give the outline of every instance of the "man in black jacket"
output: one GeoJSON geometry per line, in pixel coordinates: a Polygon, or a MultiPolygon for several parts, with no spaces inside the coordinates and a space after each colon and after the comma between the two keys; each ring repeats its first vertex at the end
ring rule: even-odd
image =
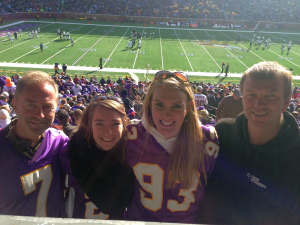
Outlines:
{"type": "Polygon", "coordinates": [[[204,202],[203,215],[208,217],[200,222],[230,224],[300,224],[300,134],[299,127],[294,117],[286,110],[290,102],[292,91],[292,77],[291,72],[286,70],[276,62],[262,62],[251,67],[243,74],[240,85],[244,111],[235,119],[224,119],[215,126],[219,137],[220,151],[213,174],[208,182],[207,193],[204,202]]]}

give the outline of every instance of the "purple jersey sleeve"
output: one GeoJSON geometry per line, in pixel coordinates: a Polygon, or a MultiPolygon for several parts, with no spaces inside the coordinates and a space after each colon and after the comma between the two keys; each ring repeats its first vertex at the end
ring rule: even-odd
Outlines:
{"type": "MultiPolygon", "coordinates": [[[[203,177],[203,172],[199,171],[201,186],[198,181],[199,177],[195,177],[195,182],[188,190],[182,188],[179,182],[174,189],[169,189],[165,188],[168,181],[169,170],[168,169],[168,164],[170,160],[170,155],[155,139],[150,133],[146,144],[145,139],[146,131],[141,122],[138,124],[129,126],[128,142],[126,154],[126,162],[133,168],[136,178],[134,199],[128,207],[126,216],[128,220],[141,221],[150,221],[180,223],[196,223],[196,215],[199,204],[199,202],[203,200],[205,183],[203,177]]],[[[209,175],[213,170],[219,149],[217,136],[213,127],[206,128],[202,126],[205,154],[205,166],[206,174],[209,175]]]]}
{"type": "Polygon", "coordinates": [[[65,209],[63,192],[64,190],[64,183],[63,185],[61,162],[59,156],[59,151],[66,146],[67,137],[60,132],[50,128],[45,132],[45,136],[40,146],[32,159],[15,149],[5,138],[3,130],[0,133],[0,178],[0,188],[1,192],[0,197],[0,214],[11,215],[49,217],[65,217],[65,209]]]}

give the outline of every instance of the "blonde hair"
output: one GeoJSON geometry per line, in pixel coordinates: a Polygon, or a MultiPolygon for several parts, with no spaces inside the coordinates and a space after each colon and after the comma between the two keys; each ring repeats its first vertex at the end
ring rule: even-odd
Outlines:
{"type": "Polygon", "coordinates": [[[292,82],[293,80],[292,73],[278,63],[276,62],[261,62],[259,63],[254,65],[246,71],[244,73],[240,81],[240,87],[242,95],[243,93],[243,88],[245,80],[248,77],[256,81],[268,81],[276,79],[276,78],[283,79],[284,83],[285,90],[284,95],[284,99],[287,100],[292,94],[292,82]]]}
{"type": "Polygon", "coordinates": [[[126,137],[127,139],[127,124],[129,120],[128,120],[123,104],[121,104],[113,100],[103,100],[101,101],[95,102],[91,102],[84,110],[81,118],[80,119],[78,126],[78,130],[82,130],[84,132],[86,140],[88,141],[89,145],[94,141],[92,129],[92,119],[94,115],[96,108],[101,107],[105,107],[116,112],[120,114],[123,126],[122,136],[119,142],[113,147],[112,151],[117,151],[122,158],[123,161],[125,161],[126,137]]]}
{"type": "MultiPolygon", "coordinates": [[[[185,118],[180,131],[173,147],[171,156],[168,167],[170,172],[168,184],[167,184],[166,188],[175,188],[178,180],[184,189],[190,188],[195,183],[195,177],[198,177],[198,182],[201,184],[198,174],[199,169],[203,174],[206,183],[207,180],[205,171],[203,137],[201,126],[199,124],[198,115],[195,104],[190,105],[190,102],[193,101],[193,92],[189,84],[186,84],[172,77],[167,79],[154,79],[145,98],[142,110],[143,116],[151,127],[155,127],[150,108],[152,101],[153,93],[157,87],[165,85],[178,90],[186,94],[187,98],[187,107],[191,107],[185,118]]],[[[149,133],[147,131],[145,147],[149,139],[149,133]]],[[[151,128],[146,126],[146,130],[148,131],[151,128]]]]}
{"type": "Polygon", "coordinates": [[[40,84],[48,84],[54,87],[55,93],[57,97],[56,100],[58,104],[59,99],[58,92],[58,87],[55,82],[47,73],[40,71],[28,71],[18,82],[16,88],[15,95],[15,99],[18,99],[20,95],[21,95],[25,88],[29,87],[28,86],[40,84]]]}

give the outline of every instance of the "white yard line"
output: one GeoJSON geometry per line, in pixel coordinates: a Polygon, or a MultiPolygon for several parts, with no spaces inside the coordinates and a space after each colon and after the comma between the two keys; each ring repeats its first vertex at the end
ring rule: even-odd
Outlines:
{"type": "MultiPolygon", "coordinates": [[[[109,56],[108,59],[110,59],[112,55],[120,43],[121,41],[128,31],[130,27],[128,27],[128,28],[118,43],[112,52],[109,56]]],[[[103,67],[106,65],[107,61],[103,64],[103,67]]]]}
{"type": "Polygon", "coordinates": [[[300,54],[297,53],[291,50],[289,51],[291,52],[299,56],[300,56],[300,54]]]}
{"type": "Polygon", "coordinates": [[[26,22],[24,21],[20,21],[18,22],[17,22],[5,25],[1,26],[0,29],[1,30],[4,28],[16,25],[26,22]]]}
{"type": "Polygon", "coordinates": [[[186,57],[188,61],[193,72],[194,72],[193,68],[189,60],[184,48],[179,38],[175,29],[174,30],[174,31],[180,43],[186,57]]]}
{"type": "MultiPolygon", "coordinates": [[[[251,53],[255,55],[259,58],[264,61],[267,61],[265,60],[256,54],[252,51],[250,50],[251,53]]],[[[234,41],[235,40],[222,32],[219,33],[221,33],[227,37],[234,41]]],[[[245,46],[239,43],[239,45],[243,46],[246,50],[247,48],[245,46]]]]}
{"type": "MultiPolygon", "coordinates": [[[[139,49],[137,49],[137,51],[136,56],[134,61],[133,68],[134,69],[137,58],[139,51],[139,49]]],[[[143,36],[143,35],[145,28],[144,28],[141,36],[143,36]]]]}
{"type": "MultiPolygon", "coordinates": [[[[13,46],[0,52],[0,54],[12,48],[16,47],[29,41],[33,39],[29,39],[29,40],[23,42],[19,44],[13,46]]],[[[48,32],[47,32],[42,35],[38,36],[40,37],[55,30],[57,29],[57,28],[52,30],[48,32]]],[[[66,24],[65,26],[59,27],[61,28],[67,26],[66,24]]]]}
{"type": "MultiPolygon", "coordinates": [[[[248,69],[250,67],[248,67],[240,60],[234,55],[226,48],[225,48],[228,52],[242,64],[248,69]]],[[[205,31],[207,34],[215,40],[217,40],[209,34],[205,31]]]]}
{"type": "Polygon", "coordinates": [[[292,62],[281,55],[277,54],[278,53],[271,51],[273,50],[268,49],[267,50],[272,52],[273,53],[277,55],[283,59],[284,59],[289,62],[298,67],[299,69],[300,67],[300,66],[292,62]]]}
{"type": "MultiPolygon", "coordinates": [[[[40,47],[36,47],[38,48],[34,48],[34,49],[30,51],[15,59],[11,61],[11,63],[23,57],[24,56],[25,56],[34,51],[38,49],[40,49],[40,47]]],[[[61,37],[56,37],[58,38],[53,39],[50,41],[42,45],[44,45],[45,46],[50,43],[59,38],[61,37]]],[[[65,26],[67,26],[66,24],[65,26]]]]}
{"type": "MultiPolygon", "coordinates": [[[[113,29],[114,29],[115,26],[113,27],[104,35],[92,46],[80,57],[78,57],[80,58],[76,60],[72,65],[73,66],[84,56],[99,42],[101,40],[113,29]]],[[[99,26],[94,29],[92,31],[99,27],[99,26]]],[[[90,30],[89,34],[91,32],[90,30]]]]}
{"type": "MultiPolygon", "coordinates": [[[[50,57],[41,63],[41,64],[45,64],[44,63],[52,58],[64,50],[70,46],[72,45],[70,43],[69,45],[65,47],[61,50],[50,57]]],[[[91,32],[91,31],[87,33],[79,38],[75,41],[74,42],[74,43],[79,40],[86,35],[91,32]]],[[[79,29],[85,25],[83,25],[77,28],[75,29],[79,29]]]]}
{"type": "Polygon", "coordinates": [[[162,70],[164,70],[163,58],[162,45],[161,39],[160,28],[159,30],[160,42],[161,52],[162,66],[162,70]]]}
{"type": "MultiPolygon", "coordinates": [[[[203,48],[211,58],[216,64],[221,71],[221,68],[217,62],[216,61],[207,50],[202,44],[201,45],[203,48]]],[[[190,33],[194,36],[195,39],[199,41],[199,40],[191,31],[190,29],[190,33]]]]}

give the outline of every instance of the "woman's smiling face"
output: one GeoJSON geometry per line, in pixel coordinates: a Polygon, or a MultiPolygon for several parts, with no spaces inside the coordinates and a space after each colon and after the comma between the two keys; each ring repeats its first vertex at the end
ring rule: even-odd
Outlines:
{"type": "Polygon", "coordinates": [[[179,90],[174,88],[171,88],[165,85],[163,85],[156,88],[153,92],[152,100],[151,105],[152,118],[158,132],[166,138],[171,138],[177,136],[179,133],[182,125],[184,121],[186,115],[189,111],[189,106],[187,102],[187,98],[186,94],[179,90]]]}
{"type": "Polygon", "coordinates": [[[121,139],[123,130],[124,130],[124,126],[122,120],[121,114],[115,111],[102,106],[103,107],[98,107],[95,109],[92,121],[92,125],[93,137],[95,141],[96,147],[101,149],[105,151],[111,150],[119,141],[121,139]]]}

